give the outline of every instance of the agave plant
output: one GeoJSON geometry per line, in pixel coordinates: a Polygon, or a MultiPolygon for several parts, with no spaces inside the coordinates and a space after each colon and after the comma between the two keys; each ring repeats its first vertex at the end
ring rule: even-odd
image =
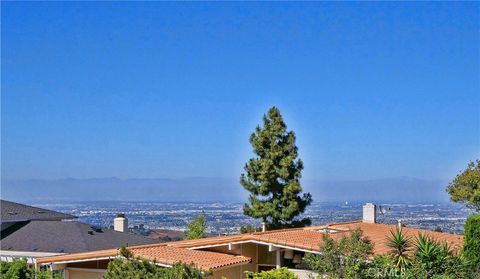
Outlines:
{"type": "Polygon", "coordinates": [[[417,239],[415,247],[415,260],[418,265],[424,270],[429,277],[436,274],[444,273],[455,260],[454,254],[451,249],[447,243],[441,243],[425,235],[420,234],[417,239]]]}
{"type": "Polygon", "coordinates": [[[411,238],[407,236],[403,233],[402,229],[397,228],[395,232],[391,231],[391,237],[387,240],[387,245],[390,249],[390,255],[394,258],[395,267],[403,271],[410,265],[410,254],[412,246],[411,238]]]}
{"type": "Polygon", "coordinates": [[[425,235],[420,234],[417,239],[416,244],[415,259],[423,268],[429,274],[434,269],[437,264],[439,260],[441,250],[441,246],[437,242],[425,235]]]}

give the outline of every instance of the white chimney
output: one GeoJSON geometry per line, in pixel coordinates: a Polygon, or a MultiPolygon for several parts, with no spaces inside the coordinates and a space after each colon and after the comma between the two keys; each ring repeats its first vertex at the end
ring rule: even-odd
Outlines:
{"type": "Polygon", "coordinates": [[[117,214],[117,216],[118,217],[114,218],[114,230],[116,231],[123,232],[127,232],[128,228],[128,220],[125,216],[125,214],[117,214]]]}
{"type": "Polygon", "coordinates": [[[262,232],[265,232],[266,230],[266,222],[263,222],[261,223],[262,227],[262,232]]]}
{"type": "Polygon", "coordinates": [[[366,223],[376,223],[376,205],[375,205],[372,203],[365,203],[367,204],[363,205],[363,222],[366,223]]]}

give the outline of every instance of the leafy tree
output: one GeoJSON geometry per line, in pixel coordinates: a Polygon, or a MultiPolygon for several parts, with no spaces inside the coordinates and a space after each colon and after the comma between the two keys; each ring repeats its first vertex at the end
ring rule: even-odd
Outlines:
{"type": "Polygon", "coordinates": [[[274,269],[267,271],[263,271],[258,273],[250,272],[245,272],[246,278],[249,279],[296,279],[298,278],[295,274],[291,272],[286,268],[282,268],[278,269],[274,269]]]}
{"type": "Polygon", "coordinates": [[[26,259],[15,259],[11,262],[0,262],[0,278],[3,279],[60,279],[64,277],[61,274],[53,273],[49,270],[35,270],[33,267],[29,266],[26,259]]]}
{"type": "Polygon", "coordinates": [[[203,215],[199,215],[188,225],[188,229],[185,235],[185,239],[197,239],[205,237],[205,233],[206,225],[205,216],[203,215]]]}
{"type": "Polygon", "coordinates": [[[303,168],[303,163],[298,157],[297,148],[295,144],[295,135],[293,131],[288,131],[278,108],[272,107],[263,118],[263,127],[257,126],[250,138],[250,142],[256,156],[248,161],[244,168],[245,173],[241,175],[240,181],[243,187],[250,192],[249,203],[245,204],[243,209],[245,214],[254,218],[261,218],[269,228],[275,228],[303,226],[311,223],[310,219],[294,220],[298,215],[304,212],[306,208],[313,201],[309,192],[301,195],[302,189],[300,184],[301,172],[303,168]]]}
{"type": "Polygon", "coordinates": [[[373,245],[369,239],[363,236],[363,232],[361,229],[357,229],[347,236],[342,237],[339,241],[334,240],[327,234],[323,235],[323,240],[320,246],[320,250],[322,253],[318,255],[311,254],[307,254],[304,258],[305,263],[313,270],[319,273],[324,274],[332,278],[356,278],[365,271],[368,265],[368,260],[372,254],[373,249],[373,245]]]}
{"type": "Polygon", "coordinates": [[[330,276],[339,276],[342,272],[342,266],[341,262],[342,252],[339,243],[333,239],[327,234],[325,234],[320,245],[320,250],[322,253],[318,255],[312,254],[306,254],[304,258],[304,262],[313,270],[319,273],[324,273],[330,276]]]}
{"type": "Polygon", "coordinates": [[[412,249],[411,244],[411,238],[405,236],[402,230],[397,228],[395,232],[391,231],[391,237],[387,240],[387,245],[390,249],[389,254],[394,258],[395,267],[403,271],[410,265],[410,257],[409,255],[412,249]]]}
{"type": "Polygon", "coordinates": [[[14,261],[10,263],[2,262],[2,274],[1,278],[10,279],[23,279],[34,278],[32,269],[28,268],[27,260],[25,259],[21,259],[17,260],[14,260],[14,261]]]}
{"type": "Polygon", "coordinates": [[[480,273],[480,215],[476,214],[469,217],[466,222],[464,232],[464,240],[463,255],[468,263],[476,272],[480,273]]]}
{"type": "Polygon", "coordinates": [[[116,279],[120,278],[143,279],[156,279],[160,278],[165,279],[201,279],[211,274],[209,272],[204,272],[194,267],[194,266],[183,263],[177,263],[170,267],[162,267],[158,266],[153,262],[139,258],[135,258],[129,250],[124,247],[120,249],[120,254],[123,258],[117,258],[110,261],[107,268],[107,271],[104,276],[104,279],[116,279]]]}
{"type": "Polygon", "coordinates": [[[466,170],[456,176],[456,178],[447,186],[447,191],[450,195],[450,197],[453,202],[457,202],[465,204],[468,207],[480,212],[480,160],[476,160],[476,162],[470,162],[466,170]]]}

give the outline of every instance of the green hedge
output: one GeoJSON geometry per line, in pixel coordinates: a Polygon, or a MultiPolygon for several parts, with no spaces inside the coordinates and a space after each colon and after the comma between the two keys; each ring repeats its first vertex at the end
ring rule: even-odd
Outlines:
{"type": "Polygon", "coordinates": [[[466,222],[465,226],[463,255],[472,267],[479,271],[480,271],[480,215],[476,214],[469,217],[466,222]]]}
{"type": "Polygon", "coordinates": [[[296,279],[298,278],[295,274],[291,272],[286,268],[281,268],[279,269],[274,269],[267,271],[263,271],[259,273],[247,272],[245,272],[246,276],[246,278],[251,279],[296,279]]]}

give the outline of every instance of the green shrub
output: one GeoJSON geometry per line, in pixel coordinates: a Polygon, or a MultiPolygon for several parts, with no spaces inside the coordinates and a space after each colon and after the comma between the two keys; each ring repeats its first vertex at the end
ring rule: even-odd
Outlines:
{"type": "Polygon", "coordinates": [[[480,215],[476,214],[469,217],[466,222],[465,226],[464,235],[464,239],[463,256],[468,263],[475,271],[480,272],[480,215]]]}
{"type": "Polygon", "coordinates": [[[188,229],[185,234],[185,239],[197,239],[205,237],[206,222],[205,217],[204,215],[199,215],[189,224],[188,225],[188,229]]]}
{"type": "Polygon", "coordinates": [[[263,271],[259,273],[248,272],[245,272],[246,278],[251,279],[296,279],[298,278],[295,274],[291,272],[286,268],[282,268],[278,269],[274,269],[267,271],[263,271]]]}
{"type": "Polygon", "coordinates": [[[373,249],[373,245],[369,239],[363,236],[363,232],[361,229],[357,229],[350,234],[343,237],[338,241],[334,240],[327,234],[324,235],[322,244],[319,246],[322,253],[318,255],[308,254],[304,257],[304,261],[311,269],[320,274],[323,274],[329,278],[357,278],[366,270],[368,260],[372,254],[373,249]]]}
{"type": "Polygon", "coordinates": [[[123,246],[120,250],[120,254],[123,258],[117,258],[109,262],[106,273],[104,276],[105,279],[116,279],[120,278],[145,279],[201,279],[211,274],[208,272],[204,272],[190,265],[182,263],[177,263],[170,267],[161,267],[147,260],[144,260],[140,258],[134,258],[132,253],[123,246]]]}
{"type": "Polygon", "coordinates": [[[59,279],[64,277],[60,274],[52,274],[52,272],[48,270],[40,270],[36,271],[33,267],[29,266],[26,259],[15,259],[11,262],[0,262],[0,278],[3,279],[59,279]]]}

